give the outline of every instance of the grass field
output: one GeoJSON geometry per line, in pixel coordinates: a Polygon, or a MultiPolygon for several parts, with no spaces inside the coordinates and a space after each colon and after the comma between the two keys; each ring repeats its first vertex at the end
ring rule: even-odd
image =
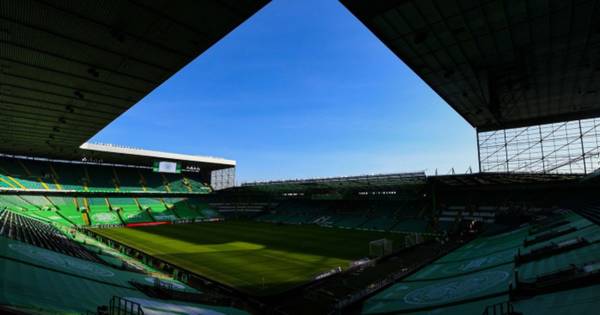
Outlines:
{"type": "Polygon", "coordinates": [[[368,255],[368,245],[370,241],[386,237],[393,240],[395,245],[401,245],[402,235],[394,234],[318,227],[314,226],[278,225],[245,221],[226,221],[226,222],[127,228],[94,229],[94,231],[129,246],[136,248],[156,257],[219,282],[256,296],[261,296],[279,293],[311,280],[318,274],[339,266],[345,269],[351,261],[368,255]]]}

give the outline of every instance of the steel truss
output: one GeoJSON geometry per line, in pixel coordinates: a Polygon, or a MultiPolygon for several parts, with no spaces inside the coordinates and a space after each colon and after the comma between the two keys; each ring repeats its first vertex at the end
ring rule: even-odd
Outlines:
{"type": "Polygon", "coordinates": [[[527,172],[550,173],[590,173],[600,167],[600,141],[598,136],[600,132],[600,118],[590,118],[592,119],[579,120],[509,129],[481,132],[477,132],[479,156],[479,167],[481,172],[527,172]]]}
{"type": "Polygon", "coordinates": [[[218,190],[228,188],[235,186],[235,167],[230,167],[232,168],[228,168],[217,170],[211,171],[211,185],[214,190],[218,190]]]}

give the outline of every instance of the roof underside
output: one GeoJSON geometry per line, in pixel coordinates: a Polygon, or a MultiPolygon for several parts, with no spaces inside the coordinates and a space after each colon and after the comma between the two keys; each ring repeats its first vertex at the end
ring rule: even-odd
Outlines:
{"type": "Polygon", "coordinates": [[[269,0],[154,1],[120,0],[98,1],[60,0],[3,0],[0,9],[0,123],[0,152],[11,154],[77,159],[82,156],[79,146],[187,64],[264,6],[269,0]]]}
{"type": "Polygon", "coordinates": [[[340,1],[398,56],[474,127],[481,131],[492,130],[600,116],[600,26],[598,1],[528,0],[511,1],[493,0],[375,0],[371,1],[353,0],[340,1]]]}

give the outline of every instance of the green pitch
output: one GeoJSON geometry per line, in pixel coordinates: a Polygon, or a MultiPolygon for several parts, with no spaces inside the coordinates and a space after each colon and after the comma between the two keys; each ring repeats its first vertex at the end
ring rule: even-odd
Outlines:
{"type": "Polygon", "coordinates": [[[328,228],[313,226],[279,225],[264,223],[241,221],[226,221],[226,222],[127,228],[94,229],[96,232],[173,264],[219,282],[256,296],[267,295],[282,292],[295,286],[311,281],[318,274],[336,267],[347,268],[351,261],[368,256],[370,241],[385,237],[394,240],[394,246],[404,244],[402,235],[384,233],[328,228]]]}

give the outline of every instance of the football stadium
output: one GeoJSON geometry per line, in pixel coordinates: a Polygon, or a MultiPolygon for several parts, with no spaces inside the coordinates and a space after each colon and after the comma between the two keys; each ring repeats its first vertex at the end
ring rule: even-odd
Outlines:
{"type": "Polygon", "coordinates": [[[232,31],[269,5],[269,0],[137,1],[1,0],[0,5],[0,104],[2,128],[0,135],[0,314],[445,314],[520,315],[598,314],[600,305],[600,96],[600,0],[535,1],[531,0],[339,0],[346,11],[398,60],[406,65],[475,130],[478,168],[463,174],[432,174],[413,172],[236,183],[236,160],[176,153],[87,141],[232,31]]]}

